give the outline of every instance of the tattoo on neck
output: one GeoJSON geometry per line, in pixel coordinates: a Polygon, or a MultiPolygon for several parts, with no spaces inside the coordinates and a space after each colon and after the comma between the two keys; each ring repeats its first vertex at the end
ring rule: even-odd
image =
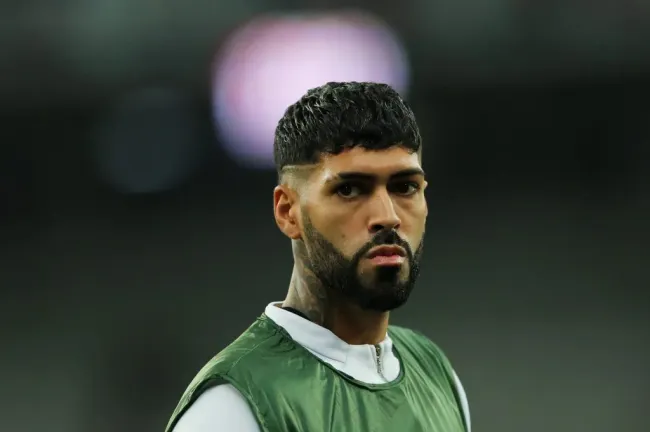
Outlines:
{"type": "Polygon", "coordinates": [[[294,308],[306,315],[310,320],[319,325],[324,326],[326,318],[326,311],[330,301],[327,294],[327,291],[321,282],[316,276],[308,264],[307,251],[303,242],[297,242],[294,246],[294,258],[295,262],[288,294],[283,306],[294,308]]]}

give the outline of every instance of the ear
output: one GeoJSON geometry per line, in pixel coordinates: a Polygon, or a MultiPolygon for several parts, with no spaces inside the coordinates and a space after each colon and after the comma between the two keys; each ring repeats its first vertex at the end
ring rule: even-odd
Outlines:
{"type": "Polygon", "coordinates": [[[283,233],[292,240],[296,240],[301,238],[301,228],[299,224],[300,218],[300,210],[296,192],[285,184],[275,187],[273,196],[274,204],[274,213],[276,224],[283,233]]]}

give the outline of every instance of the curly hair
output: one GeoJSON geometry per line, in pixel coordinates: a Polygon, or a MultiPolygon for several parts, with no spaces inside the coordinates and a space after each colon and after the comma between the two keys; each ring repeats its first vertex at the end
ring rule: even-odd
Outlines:
{"type": "Polygon", "coordinates": [[[288,107],[276,128],[274,140],[274,158],[277,171],[280,176],[285,167],[317,163],[323,154],[338,154],[347,149],[358,146],[373,150],[382,150],[398,145],[414,152],[420,152],[422,141],[416,119],[410,107],[393,88],[386,84],[363,82],[330,82],[322,86],[309,90],[300,100],[288,107]]]}

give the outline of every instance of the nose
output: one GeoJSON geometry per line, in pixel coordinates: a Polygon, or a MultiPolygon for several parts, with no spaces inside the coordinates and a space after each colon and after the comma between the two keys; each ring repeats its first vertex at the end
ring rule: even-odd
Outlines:
{"type": "Polygon", "coordinates": [[[389,229],[396,230],[400,227],[401,221],[396,211],[394,203],[388,191],[384,191],[376,193],[368,204],[371,207],[369,212],[370,216],[368,223],[368,229],[371,234],[373,234],[385,229],[389,229]]]}

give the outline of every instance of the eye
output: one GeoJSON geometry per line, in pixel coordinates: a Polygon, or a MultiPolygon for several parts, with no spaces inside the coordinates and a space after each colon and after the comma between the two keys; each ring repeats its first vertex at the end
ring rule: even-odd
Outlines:
{"type": "Polygon", "coordinates": [[[400,182],[394,183],[391,187],[392,191],[398,194],[407,196],[411,195],[415,193],[420,189],[420,185],[418,183],[411,181],[406,182],[400,182]]]}
{"type": "Polygon", "coordinates": [[[352,183],[345,183],[338,186],[335,192],[340,196],[347,199],[354,198],[358,196],[362,193],[361,187],[352,183]]]}

